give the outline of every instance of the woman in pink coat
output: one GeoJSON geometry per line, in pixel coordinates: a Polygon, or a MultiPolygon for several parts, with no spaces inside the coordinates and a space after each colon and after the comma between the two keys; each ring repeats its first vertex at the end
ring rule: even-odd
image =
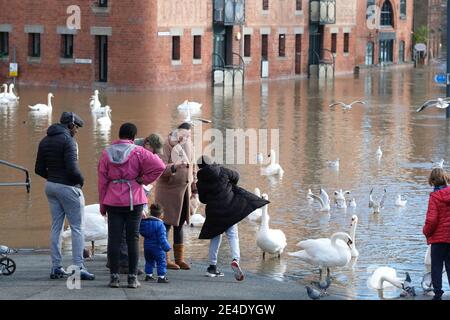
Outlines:
{"type": "Polygon", "coordinates": [[[125,123],[119,129],[119,139],[104,150],[99,161],[98,170],[98,185],[100,209],[102,215],[108,214],[108,253],[111,274],[110,287],[119,288],[119,263],[120,247],[123,231],[125,227],[128,250],[129,268],[128,281],[128,287],[137,289],[140,285],[137,279],[137,268],[139,256],[139,227],[144,205],[147,200],[142,184],[150,184],[159,178],[164,171],[166,166],[160,158],[142,147],[135,145],[134,141],[137,131],[136,125],[129,123],[125,123]]]}

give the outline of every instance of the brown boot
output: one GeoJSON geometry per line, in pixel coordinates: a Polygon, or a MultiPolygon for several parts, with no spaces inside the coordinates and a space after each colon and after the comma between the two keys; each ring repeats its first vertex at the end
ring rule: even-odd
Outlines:
{"type": "Polygon", "coordinates": [[[184,259],[184,244],[174,244],[174,250],[175,262],[180,268],[184,270],[188,270],[190,269],[190,265],[185,262],[184,259]]]}
{"type": "Polygon", "coordinates": [[[166,252],[166,259],[167,269],[178,270],[180,269],[180,266],[170,260],[170,253],[168,252],[166,252]]]}

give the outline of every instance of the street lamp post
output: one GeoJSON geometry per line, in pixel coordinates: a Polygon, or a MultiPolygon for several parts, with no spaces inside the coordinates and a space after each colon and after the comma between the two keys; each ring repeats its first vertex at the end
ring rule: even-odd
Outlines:
{"type": "MultiPolygon", "coordinates": [[[[450,31],[450,4],[450,0],[447,0],[447,80],[446,93],[447,97],[450,97],[450,31]]],[[[450,117],[450,107],[446,108],[446,118],[449,119],[450,117]]]]}

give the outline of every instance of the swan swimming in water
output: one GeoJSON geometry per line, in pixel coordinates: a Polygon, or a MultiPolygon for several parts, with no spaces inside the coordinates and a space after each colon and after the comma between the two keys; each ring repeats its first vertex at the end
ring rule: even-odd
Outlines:
{"type": "Polygon", "coordinates": [[[281,178],[283,176],[284,172],[284,171],[280,165],[276,160],[276,154],[274,150],[272,149],[269,154],[270,160],[270,165],[264,168],[261,168],[261,174],[266,176],[277,175],[281,178]]]}
{"type": "MultiPolygon", "coordinates": [[[[286,237],[283,231],[278,229],[270,229],[269,224],[270,218],[268,212],[268,203],[262,209],[261,224],[256,236],[256,242],[258,246],[263,252],[263,260],[265,257],[265,253],[276,254],[280,258],[281,254],[286,246],[287,244],[286,237]]],[[[268,201],[268,195],[263,193],[262,198],[268,201]]]]}
{"type": "Polygon", "coordinates": [[[369,197],[369,208],[372,208],[374,214],[380,213],[380,208],[381,210],[384,206],[384,204],[386,197],[386,189],[384,189],[384,193],[380,200],[379,201],[374,199],[372,196],[373,190],[373,188],[372,187],[369,197]]]}
{"type": "Polygon", "coordinates": [[[47,105],[43,104],[37,104],[33,106],[27,106],[33,111],[44,112],[48,112],[48,113],[52,111],[52,100],[50,99],[54,98],[54,94],[50,93],[48,95],[48,103],[47,105]]]}
{"type": "Polygon", "coordinates": [[[201,111],[202,104],[195,102],[186,100],[176,108],[179,110],[187,111],[188,110],[195,112],[201,111]]]}

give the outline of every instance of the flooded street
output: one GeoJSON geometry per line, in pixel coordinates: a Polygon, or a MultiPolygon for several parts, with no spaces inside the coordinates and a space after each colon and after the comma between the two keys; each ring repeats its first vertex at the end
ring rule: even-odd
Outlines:
{"type": "MultiPolygon", "coordinates": [[[[51,88],[17,87],[21,103],[16,107],[0,107],[0,159],[18,164],[30,169],[32,182],[31,194],[26,194],[25,187],[0,187],[0,243],[19,248],[49,248],[50,213],[43,188],[44,180],[34,174],[34,165],[38,144],[50,124],[58,121],[62,111],[74,111],[86,121],[77,136],[81,169],[85,177],[84,192],[87,204],[97,203],[97,163],[102,149],[117,137],[122,122],[134,122],[139,128],[138,137],[157,131],[164,136],[185,118],[176,107],[186,99],[203,103],[201,117],[213,120],[212,127],[223,131],[228,128],[280,129],[280,163],[285,171],[283,179],[277,182],[261,175],[258,165],[233,165],[241,174],[240,185],[250,190],[258,187],[269,196],[270,228],[282,229],[286,235],[288,245],[280,260],[271,256],[264,261],[255,239],[259,225],[246,219],[239,224],[242,264],[244,269],[279,279],[291,277],[304,284],[318,277],[316,268],[286,254],[300,249],[295,244],[304,239],[326,237],[337,231],[348,232],[353,213],[360,217],[356,233],[356,246],[361,255],[350,266],[333,269],[335,278],[331,287],[345,289],[348,296],[360,299],[378,299],[378,293],[368,288],[366,283],[372,269],[381,266],[394,267],[401,278],[407,270],[419,289],[421,277],[428,270],[423,261],[427,246],[422,233],[429,193],[432,189],[427,183],[432,160],[450,159],[450,121],[446,120],[444,111],[432,108],[420,113],[414,112],[425,100],[445,95],[445,90],[432,82],[436,70],[427,69],[395,68],[338,78],[333,81],[302,80],[278,81],[248,84],[233,95],[212,88],[142,92],[113,92],[101,91],[100,100],[112,108],[112,126],[109,130],[99,127],[89,108],[89,101],[92,91],[51,88]],[[307,200],[308,188],[318,195],[320,188],[326,189],[331,198],[335,190],[349,190],[357,204],[356,208],[338,209],[332,205],[330,213],[321,212],[318,203],[309,204],[307,200]],[[52,116],[31,113],[26,106],[46,102],[48,91],[55,95],[52,116]],[[378,215],[368,208],[369,192],[373,187],[375,196],[380,197],[384,188],[388,191],[385,206],[378,215]],[[350,102],[362,98],[367,105],[356,105],[345,113],[339,106],[331,110],[328,105],[336,101],[350,102]],[[405,207],[397,208],[394,201],[397,194],[401,194],[409,201],[405,207]],[[326,161],[340,158],[339,170],[330,167],[326,161]],[[382,159],[377,161],[375,153],[379,145],[383,151],[382,159]]],[[[187,228],[187,257],[196,261],[204,261],[206,269],[209,241],[197,240],[199,228],[187,228]]],[[[22,173],[0,166],[0,182],[25,181],[22,173]]],[[[229,268],[229,246],[224,237],[219,257],[219,266],[229,268]]],[[[399,291],[385,291],[385,297],[398,297],[399,291]]],[[[444,290],[448,290],[448,282],[444,280],[444,290]]]]}

